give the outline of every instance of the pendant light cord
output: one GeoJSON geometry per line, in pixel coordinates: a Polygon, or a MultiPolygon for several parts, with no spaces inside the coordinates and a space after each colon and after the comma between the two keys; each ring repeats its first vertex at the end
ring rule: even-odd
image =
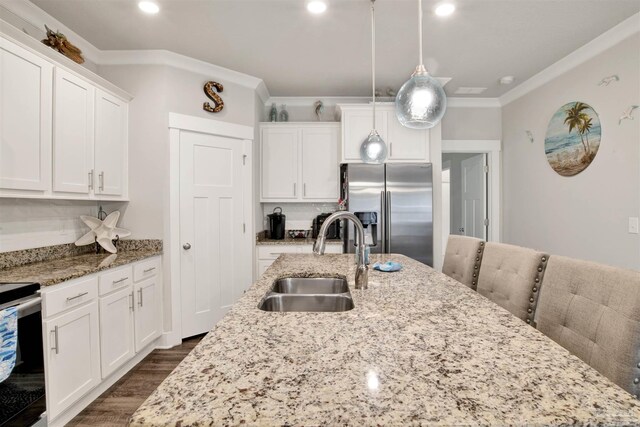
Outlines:
{"type": "Polygon", "coordinates": [[[423,17],[422,4],[422,0],[418,0],[419,6],[419,12],[418,16],[419,20],[419,64],[424,66],[423,61],[423,17]]]}
{"type": "Polygon", "coordinates": [[[373,111],[373,129],[376,130],[376,108],[375,71],[375,35],[375,0],[371,0],[371,17],[372,39],[372,89],[373,111]]]}

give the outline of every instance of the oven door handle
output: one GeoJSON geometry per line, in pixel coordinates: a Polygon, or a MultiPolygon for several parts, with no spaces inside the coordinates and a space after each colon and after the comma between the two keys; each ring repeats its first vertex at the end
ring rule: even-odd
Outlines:
{"type": "Polygon", "coordinates": [[[22,317],[25,312],[26,311],[31,308],[41,304],[42,299],[41,297],[37,297],[32,299],[31,299],[17,306],[16,307],[18,314],[18,318],[22,317]]]}

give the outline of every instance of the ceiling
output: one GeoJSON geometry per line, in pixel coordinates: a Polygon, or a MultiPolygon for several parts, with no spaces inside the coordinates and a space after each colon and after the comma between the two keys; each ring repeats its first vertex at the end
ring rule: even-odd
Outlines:
{"type": "MultiPolygon", "coordinates": [[[[137,0],[31,0],[36,4],[100,49],[166,49],[264,79],[272,96],[364,96],[370,94],[370,2],[366,0],[330,0],[328,12],[319,16],[308,14],[304,0],[157,0],[161,8],[160,13],[152,16],[141,13],[137,7],[137,0]]],[[[453,78],[446,88],[449,95],[461,86],[479,86],[489,88],[481,97],[497,97],[639,11],[640,0],[456,0],[457,10],[453,16],[444,19],[435,16],[432,10],[436,0],[424,0],[424,49],[427,68],[436,76],[453,78]],[[517,78],[513,86],[500,86],[498,78],[511,74],[517,78]]],[[[398,89],[418,63],[417,4],[416,0],[377,0],[377,87],[384,91],[388,88],[398,89]]]]}

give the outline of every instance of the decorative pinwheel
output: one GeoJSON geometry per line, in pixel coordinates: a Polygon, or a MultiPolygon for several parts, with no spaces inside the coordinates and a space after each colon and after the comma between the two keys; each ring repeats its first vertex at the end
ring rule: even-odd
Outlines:
{"type": "Polygon", "coordinates": [[[94,217],[82,215],[80,218],[91,230],[84,235],[75,242],[75,246],[82,246],[92,244],[96,242],[106,250],[111,253],[116,253],[117,249],[113,243],[113,240],[129,236],[131,232],[125,229],[116,227],[120,215],[120,211],[114,211],[103,220],[94,217]]]}

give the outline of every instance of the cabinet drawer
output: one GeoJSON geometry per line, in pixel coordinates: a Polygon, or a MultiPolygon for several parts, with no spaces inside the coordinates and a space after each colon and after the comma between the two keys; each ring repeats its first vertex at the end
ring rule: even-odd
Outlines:
{"type": "Polygon", "coordinates": [[[101,274],[99,277],[99,295],[102,296],[115,290],[120,289],[133,283],[133,274],[131,266],[125,266],[125,267],[113,269],[101,274]]]}
{"type": "Polygon", "coordinates": [[[142,280],[159,274],[161,269],[161,261],[160,257],[154,257],[135,264],[133,268],[133,274],[135,282],[138,282],[142,280]]]}
{"type": "Polygon", "coordinates": [[[291,245],[266,245],[264,246],[258,246],[258,259],[277,259],[280,254],[287,253],[301,253],[303,246],[291,245]]]}
{"type": "Polygon", "coordinates": [[[326,245],[325,248],[325,254],[341,254],[343,253],[343,249],[342,245],[334,244],[330,244],[332,245],[326,245]]]}
{"type": "Polygon", "coordinates": [[[92,276],[85,278],[74,280],[62,285],[58,285],[54,288],[50,290],[45,289],[42,294],[43,302],[43,316],[47,318],[72,308],[83,304],[97,298],[98,294],[98,276],[92,276]]]}

